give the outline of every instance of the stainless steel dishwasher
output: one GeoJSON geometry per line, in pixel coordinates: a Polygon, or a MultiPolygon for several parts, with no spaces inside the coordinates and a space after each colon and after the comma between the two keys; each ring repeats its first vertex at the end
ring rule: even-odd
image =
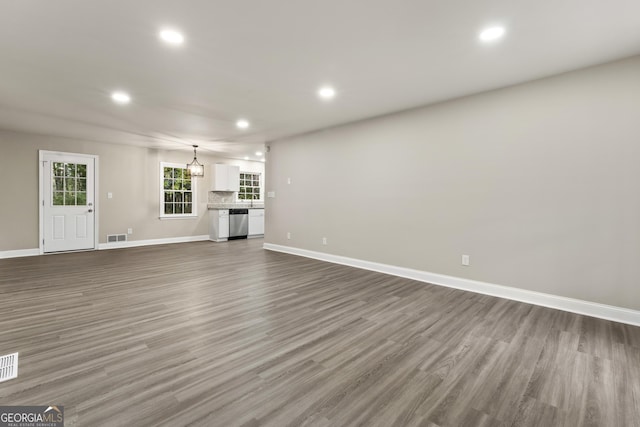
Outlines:
{"type": "Polygon", "coordinates": [[[229,209],[229,240],[240,239],[246,239],[248,234],[248,209],[229,209]]]}

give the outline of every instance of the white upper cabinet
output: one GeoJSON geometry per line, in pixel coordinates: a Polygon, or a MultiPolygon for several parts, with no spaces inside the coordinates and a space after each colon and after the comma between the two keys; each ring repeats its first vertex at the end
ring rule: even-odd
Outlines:
{"type": "Polygon", "coordinates": [[[229,166],[228,167],[228,182],[230,190],[230,191],[239,192],[240,188],[239,186],[240,180],[239,181],[240,171],[240,167],[231,165],[229,166]]]}
{"type": "Polygon", "coordinates": [[[214,164],[212,167],[212,175],[213,179],[210,191],[216,191],[239,192],[239,178],[240,170],[239,166],[224,164],[214,164]]]}

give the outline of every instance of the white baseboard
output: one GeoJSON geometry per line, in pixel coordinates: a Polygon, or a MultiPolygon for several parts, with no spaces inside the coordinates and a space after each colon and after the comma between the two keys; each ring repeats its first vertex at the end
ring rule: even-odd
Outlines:
{"type": "Polygon", "coordinates": [[[429,283],[522,302],[589,316],[633,325],[640,326],[640,311],[549,294],[451,276],[351,258],[319,252],[274,244],[264,243],[264,249],[291,254],[383,273],[429,283]]]}
{"type": "Polygon", "coordinates": [[[0,259],[11,258],[23,257],[34,256],[40,255],[40,252],[38,248],[33,249],[14,250],[6,251],[0,251],[0,259]]]}
{"type": "Polygon", "coordinates": [[[157,245],[177,243],[181,243],[203,241],[209,240],[209,235],[200,235],[196,236],[188,236],[156,239],[140,240],[133,240],[124,242],[102,243],[98,245],[98,250],[106,250],[111,249],[135,247],[157,245]]]}
{"type": "MultiPolygon", "coordinates": [[[[142,240],[135,240],[123,242],[105,243],[100,243],[98,246],[98,250],[145,246],[178,243],[192,242],[209,240],[209,235],[199,235],[197,236],[188,236],[169,238],[142,240]]],[[[16,250],[4,251],[0,251],[0,259],[22,257],[35,256],[40,255],[39,248],[33,249],[16,250]]]]}

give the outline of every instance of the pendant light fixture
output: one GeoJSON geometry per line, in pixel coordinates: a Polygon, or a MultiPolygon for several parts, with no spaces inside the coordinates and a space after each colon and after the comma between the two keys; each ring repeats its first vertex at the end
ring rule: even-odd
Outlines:
{"type": "Polygon", "coordinates": [[[187,164],[187,169],[190,173],[191,177],[203,177],[204,175],[204,165],[200,164],[197,159],[196,152],[198,145],[193,145],[194,149],[194,158],[192,162],[187,164]]]}

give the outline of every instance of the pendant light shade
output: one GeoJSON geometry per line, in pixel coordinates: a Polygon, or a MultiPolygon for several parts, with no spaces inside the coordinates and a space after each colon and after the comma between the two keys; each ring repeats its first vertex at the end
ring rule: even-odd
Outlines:
{"type": "Polygon", "coordinates": [[[204,165],[200,164],[197,159],[196,152],[198,145],[193,145],[194,149],[194,158],[192,162],[187,164],[187,169],[192,177],[203,177],[204,175],[204,165]]]}

